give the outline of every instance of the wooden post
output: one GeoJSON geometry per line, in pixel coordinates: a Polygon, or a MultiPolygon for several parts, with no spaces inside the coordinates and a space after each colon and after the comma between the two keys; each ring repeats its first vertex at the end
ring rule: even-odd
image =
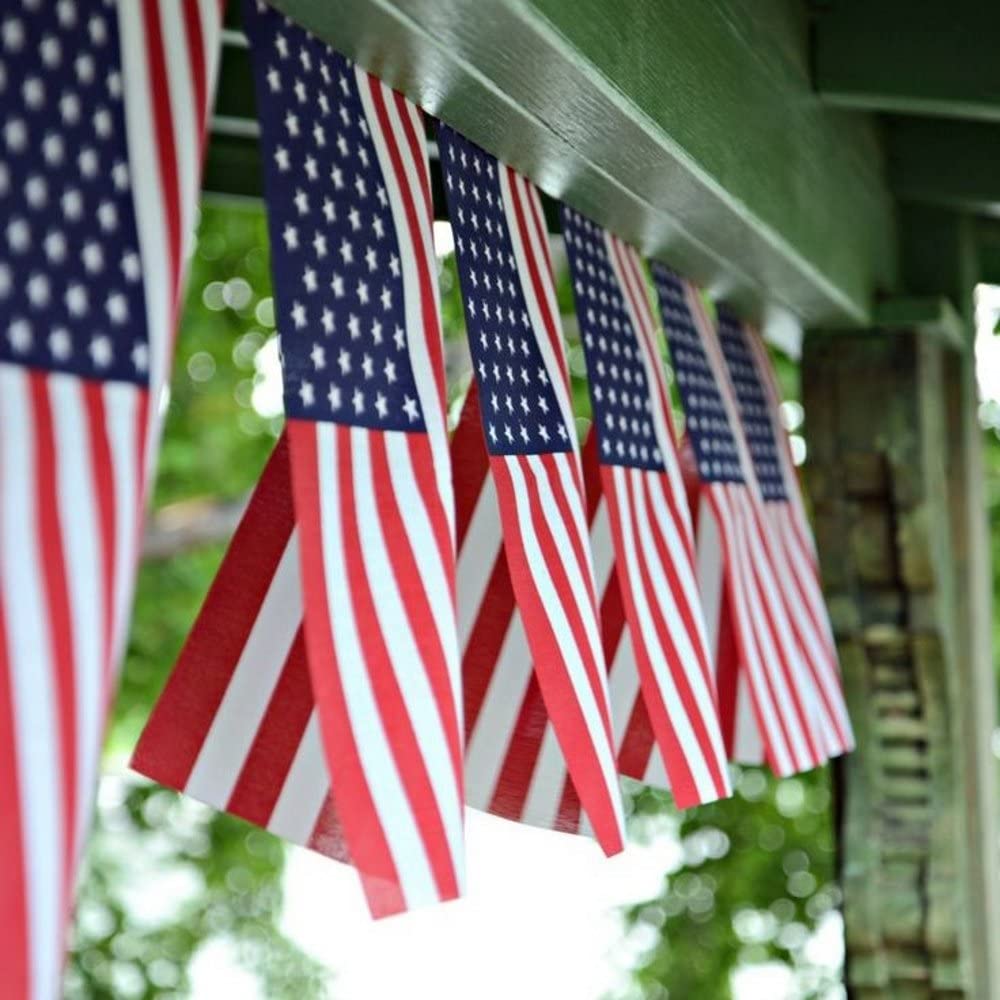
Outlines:
{"type": "Polygon", "coordinates": [[[841,764],[841,857],[850,995],[857,1000],[873,998],[976,1000],[1000,996],[996,957],[1000,932],[997,906],[996,769],[990,742],[996,718],[995,683],[989,645],[991,614],[988,556],[970,354],[959,317],[940,299],[890,302],[879,310],[877,328],[863,332],[813,333],[807,337],[802,370],[809,450],[807,481],[814,508],[818,545],[859,749],[841,764]]]}

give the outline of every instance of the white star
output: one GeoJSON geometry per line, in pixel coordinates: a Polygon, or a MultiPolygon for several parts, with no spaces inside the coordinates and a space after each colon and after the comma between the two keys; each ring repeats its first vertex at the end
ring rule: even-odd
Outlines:
{"type": "Polygon", "coordinates": [[[383,339],[382,334],[382,325],[378,320],[374,320],[371,329],[371,334],[374,344],[381,344],[383,339]]]}
{"type": "Polygon", "coordinates": [[[377,393],[375,405],[378,413],[381,418],[385,418],[387,416],[388,408],[386,398],[381,393],[377,393]]]}
{"type": "Polygon", "coordinates": [[[338,364],[342,374],[349,374],[351,370],[351,361],[350,354],[347,350],[342,348],[338,355],[338,364]]]}
{"type": "Polygon", "coordinates": [[[365,254],[365,259],[370,272],[374,272],[377,268],[377,254],[374,248],[370,246],[367,246],[365,254]]]}
{"type": "Polygon", "coordinates": [[[27,144],[27,128],[23,120],[19,119],[11,119],[4,125],[4,137],[5,143],[8,149],[13,152],[22,152],[25,148],[27,144]]]}
{"type": "Polygon", "coordinates": [[[126,297],[121,292],[113,292],[108,297],[105,304],[105,308],[111,321],[116,324],[120,324],[126,322],[128,318],[128,305],[126,297]]]}
{"type": "Polygon", "coordinates": [[[315,253],[318,259],[324,258],[327,254],[327,247],[326,236],[318,231],[316,231],[312,244],[315,253]]]}
{"type": "Polygon", "coordinates": [[[314,292],[317,290],[317,282],[316,273],[311,267],[306,267],[302,277],[303,283],[307,291],[314,292]]]}
{"type": "Polygon", "coordinates": [[[72,315],[81,316],[85,314],[89,307],[87,291],[85,287],[77,283],[69,285],[65,294],[65,302],[68,310],[72,315]]]}
{"type": "Polygon", "coordinates": [[[334,185],[335,189],[339,190],[343,188],[343,177],[341,169],[334,165],[331,169],[331,179],[334,185]]]}
{"type": "Polygon", "coordinates": [[[48,277],[41,273],[35,273],[29,279],[26,287],[28,298],[32,305],[38,308],[42,308],[48,304],[50,296],[50,289],[48,277]]]}
{"type": "Polygon", "coordinates": [[[290,162],[288,150],[281,146],[279,146],[274,153],[274,159],[280,171],[284,172],[290,170],[290,162]]]}
{"type": "Polygon", "coordinates": [[[339,298],[343,297],[344,293],[343,284],[343,278],[335,272],[331,280],[331,289],[336,297],[339,298]]]}
{"type": "Polygon", "coordinates": [[[127,281],[134,282],[140,279],[141,273],[141,266],[138,254],[134,251],[125,251],[122,257],[120,267],[127,281]]]}
{"type": "Polygon", "coordinates": [[[107,28],[104,19],[97,15],[93,15],[88,22],[88,29],[92,42],[96,45],[101,45],[107,40],[107,28]]]}
{"type": "Polygon", "coordinates": [[[71,338],[67,330],[63,326],[53,330],[49,335],[48,340],[48,344],[50,352],[55,359],[59,361],[66,361],[72,352],[72,343],[71,338]]]}
{"type": "Polygon", "coordinates": [[[318,177],[318,168],[316,160],[311,156],[307,156],[304,165],[307,176],[310,180],[316,180],[318,177]]]}
{"type": "Polygon", "coordinates": [[[62,52],[60,43],[58,38],[52,35],[48,35],[43,39],[39,48],[44,64],[50,68],[58,66],[61,61],[62,52]]]}
{"type": "Polygon", "coordinates": [[[405,334],[403,329],[397,325],[394,331],[394,342],[398,350],[403,350],[405,343],[405,334]]]}
{"type": "Polygon", "coordinates": [[[45,236],[44,245],[46,255],[52,263],[60,263],[65,259],[66,253],[66,241],[62,231],[55,230],[50,232],[45,236]]]}
{"type": "Polygon", "coordinates": [[[64,216],[73,221],[77,221],[82,217],[83,211],[83,198],[81,193],[78,189],[70,188],[65,191],[61,199],[61,204],[64,216]]]}
{"type": "Polygon", "coordinates": [[[71,92],[66,92],[61,97],[59,103],[60,113],[65,123],[71,125],[76,124],[80,116],[80,104],[78,96],[71,92]]]}
{"type": "Polygon", "coordinates": [[[331,382],[327,397],[332,410],[338,410],[341,406],[342,402],[341,397],[341,391],[339,387],[332,383],[331,382]]]}
{"type": "Polygon", "coordinates": [[[43,207],[47,203],[48,197],[48,188],[47,183],[44,177],[38,175],[34,175],[27,180],[25,184],[25,193],[28,203],[34,208],[38,209],[43,207]]]}
{"type": "Polygon", "coordinates": [[[303,380],[300,386],[298,393],[302,401],[303,406],[309,407],[315,404],[315,398],[314,387],[310,382],[303,380]]]}
{"type": "Polygon", "coordinates": [[[322,313],[321,322],[325,333],[329,335],[333,333],[335,326],[333,313],[328,308],[324,308],[322,313]]]}
{"type": "Polygon", "coordinates": [[[133,364],[137,371],[143,373],[148,370],[149,362],[149,353],[148,346],[144,341],[136,343],[131,352],[131,357],[133,364]]]}
{"type": "Polygon", "coordinates": [[[44,104],[45,96],[45,90],[42,81],[37,77],[32,76],[26,79],[22,86],[22,92],[25,104],[31,109],[36,110],[44,104]]]}
{"type": "Polygon", "coordinates": [[[411,423],[418,419],[419,414],[416,400],[412,398],[408,395],[404,395],[403,409],[411,423]]]}
{"type": "Polygon", "coordinates": [[[10,268],[6,263],[0,261],[0,299],[9,297],[12,285],[12,280],[10,268]]]}
{"type": "Polygon", "coordinates": [[[340,253],[345,264],[349,264],[353,262],[353,248],[351,243],[345,237],[342,241],[340,247],[340,253]]]}
{"type": "Polygon", "coordinates": [[[97,174],[99,167],[99,160],[96,152],[92,147],[82,149],[78,156],[78,164],[81,175],[85,178],[91,179],[97,174]]]}
{"type": "Polygon", "coordinates": [[[325,131],[321,124],[317,123],[314,127],[312,132],[314,140],[317,146],[321,148],[325,146],[326,142],[325,135],[325,131]]]}
{"type": "Polygon", "coordinates": [[[113,183],[116,189],[122,191],[127,189],[129,185],[129,174],[127,164],[123,161],[119,161],[114,164],[111,171],[113,183]]]}
{"type": "Polygon", "coordinates": [[[399,277],[400,271],[400,263],[398,258],[394,253],[390,259],[390,268],[391,272],[394,277],[399,277]]]}
{"type": "Polygon", "coordinates": [[[88,53],[82,53],[75,59],[74,66],[77,77],[82,83],[88,84],[93,81],[95,71],[93,58],[88,53]]]}
{"type": "Polygon", "coordinates": [[[359,280],[357,285],[356,292],[360,303],[363,305],[369,303],[369,292],[367,283],[359,280]]]}
{"type": "Polygon", "coordinates": [[[363,357],[362,368],[365,378],[369,379],[373,377],[373,360],[370,355],[366,353],[363,357]]]}
{"type": "Polygon", "coordinates": [[[279,92],[281,88],[281,79],[280,74],[276,68],[272,66],[268,70],[266,77],[270,91],[273,93],[279,92]]]}
{"type": "Polygon", "coordinates": [[[294,324],[297,329],[303,328],[307,322],[307,317],[305,307],[295,300],[291,313],[294,324]]]}
{"type": "Polygon", "coordinates": [[[112,131],[112,118],[110,112],[105,107],[99,107],[94,114],[92,120],[96,134],[102,138],[106,138],[110,136],[112,131]]]}
{"type": "Polygon", "coordinates": [[[117,209],[113,202],[105,201],[99,205],[97,212],[98,220],[101,228],[108,232],[113,231],[117,228],[118,220],[118,216],[117,209]]]}
{"type": "Polygon", "coordinates": [[[326,368],[325,350],[322,345],[314,342],[310,355],[313,365],[316,370],[320,370],[326,368]]]}
{"type": "Polygon", "coordinates": [[[13,52],[17,52],[23,47],[24,41],[24,28],[22,22],[18,19],[14,17],[10,17],[3,22],[2,31],[3,45],[6,50],[13,52]]]}
{"type": "Polygon", "coordinates": [[[64,155],[64,146],[62,138],[58,133],[48,133],[43,140],[42,147],[43,155],[47,163],[51,165],[57,165],[62,162],[64,155]]]}
{"type": "Polygon", "coordinates": [[[352,396],[352,402],[354,407],[355,413],[360,414],[364,409],[364,395],[360,389],[356,388],[352,396]]]}
{"type": "Polygon", "coordinates": [[[334,203],[328,198],[325,198],[323,204],[323,213],[326,221],[331,222],[335,221],[336,217],[336,212],[334,203]]]}
{"type": "Polygon", "coordinates": [[[89,347],[89,351],[94,365],[100,368],[104,368],[110,365],[113,359],[113,345],[109,337],[103,334],[99,334],[92,338],[89,347]]]}
{"type": "Polygon", "coordinates": [[[387,383],[391,384],[396,381],[396,366],[391,360],[387,360],[383,369],[383,370],[387,383]]]}
{"type": "Polygon", "coordinates": [[[298,117],[293,112],[289,111],[286,115],[284,121],[285,128],[290,137],[297,137],[299,134],[299,126],[298,117]]]}
{"type": "Polygon", "coordinates": [[[352,208],[348,215],[349,220],[353,231],[357,231],[361,228],[360,211],[355,207],[352,208]]]}
{"type": "Polygon", "coordinates": [[[30,324],[24,318],[17,318],[12,321],[8,327],[8,339],[13,350],[17,353],[25,353],[31,349],[33,342],[33,333],[30,324]]]}
{"type": "Polygon", "coordinates": [[[308,213],[309,209],[308,196],[303,190],[298,188],[294,197],[294,202],[300,215],[304,215],[308,213]]]}
{"type": "Polygon", "coordinates": [[[299,246],[297,227],[287,223],[283,231],[282,236],[288,250],[296,250],[299,246]]]}

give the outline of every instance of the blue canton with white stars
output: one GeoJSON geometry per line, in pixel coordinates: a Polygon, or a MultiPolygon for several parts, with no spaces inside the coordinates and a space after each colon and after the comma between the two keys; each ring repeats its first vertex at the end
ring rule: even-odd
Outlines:
{"type": "Polygon", "coordinates": [[[679,277],[659,262],[651,262],[651,271],[657,294],[678,388],[686,418],[686,428],[694,451],[700,477],[705,482],[744,482],[737,445],[720,392],[685,298],[683,285],[679,277]]]}
{"type": "Polygon", "coordinates": [[[775,436],[768,398],[761,383],[757,366],[746,340],[746,334],[738,317],[728,308],[721,305],[717,307],[719,340],[734,388],[741,418],[756,476],[765,500],[782,501],[787,499],[778,452],[778,442],[775,436]]]}
{"type": "Polygon", "coordinates": [[[443,124],[439,129],[439,145],[450,218],[452,222],[472,360],[477,376],[481,409],[488,450],[493,455],[532,454],[569,451],[574,446],[533,332],[518,272],[502,200],[497,160],[443,124]]]}
{"type": "Polygon", "coordinates": [[[285,409],[289,417],[386,430],[424,431],[425,425],[408,352],[400,249],[384,178],[372,136],[379,123],[367,121],[352,63],[266,5],[250,0],[245,6],[245,26],[251,39],[265,171],[274,282],[283,362],[285,409]]]}
{"type": "Polygon", "coordinates": [[[604,463],[661,471],[666,470],[656,440],[651,417],[651,395],[640,345],[624,301],[621,287],[608,254],[605,232],[589,219],[563,205],[560,211],[586,362],[590,394],[598,436],[600,459],[604,463]]]}
{"type": "Polygon", "coordinates": [[[141,264],[129,175],[117,17],[114,4],[99,0],[23,0],[5,4],[0,20],[0,308],[0,361],[92,378],[147,383],[149,358],[141,264]]]}

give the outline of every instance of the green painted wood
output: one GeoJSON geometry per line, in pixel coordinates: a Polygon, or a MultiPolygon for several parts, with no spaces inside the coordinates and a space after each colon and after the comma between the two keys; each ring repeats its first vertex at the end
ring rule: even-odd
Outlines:
{"type": "Polygon", "coordinates": [[[901,331],[916,332],[931,337],[956,350],[962,350],[967,342],[967,333],[964,321],[949,299],[942,297],[914,297],[890,298],[877,304],[874,315],[875,326],[886,332],[901,331]]]}
{"type": "Polygon", "coordinates": [[[322,0],[276,0],[278,6],[413,99],[531,177],[547,194],[567,200],[655,256],[661,257],[756,317],[772,302],[790,309],[807,322],[864,323],[877,291],[895,286],[893,206],[883,180],[882,153],[877,133],[865,119],[829,109],[812,93],[807,64],[807,28],[798,1],[772,0],[750,5],[738,1],[626,0],[612,5],[600,0],[322,0]]]}
{"type": "Polygon", "coordinates": [[[992,0],[951,0],[947,3],[905,0],[831,0],[818,8],[815,31],[815,77],[818,90],[826,100],[850,108],[922,115],[949,116],[1000,122],[1000,62],[996,57],[996,44],[1000,34],[1000,6],[992,0]]]}
{"type": "Polygon", "coordinates": [[[960,210],[1000,217],[1000,123],[989,123],[896,116],[886,126],[890,186],[898,198],[950,207],[960,210]]]}

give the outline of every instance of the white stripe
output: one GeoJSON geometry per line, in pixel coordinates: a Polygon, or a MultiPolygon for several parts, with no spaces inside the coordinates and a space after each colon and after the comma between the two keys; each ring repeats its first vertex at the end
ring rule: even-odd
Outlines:
{"type": "MultiPolygon", "coordinates": [[[[553,390],[557,398],[570,439],[576,449],[576,430],[570,401],[566,390],[565,377],[565,360],[560,331],[555,330],[559,353],[556,353],[547,333],[540,306],[531,281],[528,259],[529,252],[534,256],[532,246],[524,244],[520,236],[507,169],[504,165],[498,163],[497,168],[503,208],[515,259],[517,274],[522,290],[533,334],[543,360],[553,390]]],[[[543,284],[552,280],[543,267],[539,266],[543,284]]],[[[552,315],[552,321],[558,325],[558,311],[552,315]]]]}
{"type": "Polygon", "coordinates": [[[486,810],[490,805],[513,740],[518,716],[533,673],[533,663],[522,621],[516,610],[512,617],[491,675],[475,725],[470,733],[465,753],[466,796],[469,805],[486,810]]]}
{"type": "Polygon", "coordinates": [[[416,477],[407,434],[400,432],[385,432],[383,438],[386,447],[390,477],[395,498],[417,567],[421,586],[429,604],[436,632],[444,654],[450,682],[451,708],[453,719],[446,718],[438,722],[439,729],[454,723],[460,735],[462,730],[461,670],[457,645],[454,594],[439,552],[434,533],[416,477]]]}
{"type": "MultiPolygon", "coordinates": [[[[369,125],[369,132],[378,157],[388,198],[399,249],[403,284],[405,325],[409,356],[421,409],[431,444],[439,493],[448,516],[451,533],[454,541],[454,507],[446,416],[446,400],[441,398],[430,353],[429,338],[442,339],[431,220],[424,213],[419,178],[395,105],[391,90],[356,66],[355,77],[358,91],[369,125]],[[369,88],[380,87],[403,170],[402,178],[396,174],[369,88]],[[422,256],[430,286],[428,290],[437,324],[433,330],[426,329],[423,314],[423,297],[417,254],[422,256]],[[407,185],[418,222],[416,232],[411,231],[400,184],[407,185]]],[[[422,147],[426,150],[422,127],[416,130],[422,147]]]]}
{"type": "Polygon", "coordinates": [[[60,755],[61,737],[56,708],[55,668],[47,639],[50,631],[40,564],[35,486],[37,479],[32,431],[33,416],[26,373],[21,369],[0,362],[0,589],[9,644],[13,722],[20,791],[20,811],[28,926],[27,930],[33,998],[48,1000],[57,995],[63,945],[61,888],[63,861],[60,755]]]}
{"type": "Polygon", "coordinates": [[[202,25],[202,34],[204,49],[204,58],[206,70],[206,123],[214,104],[214,99],[221,56],[222,11],[219,0],[199,0],[199,14],[202,25]]]}
{"type": "Polygon", "coordinates": [[[180,198],[181,267],[186,260],[193,235],[193,219],[198,196],[200,165],[200,142],[196,114],[196,103],[190,67],[191,62],[182,4],[174,0],[157,0],[155,14],[160,20],[166,64],[166,71],[180,198]]]}
{"type": "Polygon", "coordinates": [[[322,528],[322,551],[328,598],[328,611],[351,731],[380,824],[394,862],[404,898],[410,906],[436,900],[439,896],[416,823],[389,747],[389,741],[367,670],[355,619],[340,533],[343,529],[338,480],[339,454],[336,427],[317,423],[318,490],[322,528]]]}
{"type": "Polygon", "coordinates": [[[150,353],[151,426],[150,441],[156,440],[152,427],[157,421],[160,393],[169,375],[169,355],[172,339],[171,329],[173,276],[165,265],[168,244],[159,166],[159,148],[156,141],[152,91],[148,74],[146,33],[144,26],[145,5],[125,0],[119,0],[118,12],[130,182],[132,190],[140,254],[143,264],[143,280],[150,353]]]}
{"type": "MultiPolygon", "coordinates": [[[[527,486],[522,476],[517,457],[504,460],[512,483],[518,522],[518,530],[528,564],[540,568],[532,577],[542,607],[560,652],[564,667],[587,728],[598,764],[603,773],[612,808],[621,829],[623,821],[616,772],[616,764],[606,736],[601,714],[587,675],[576,640],[565,614],[562,600],[547,572],[541,569],[546,564],[538,544],[531,518],[527,486]]],[[[548,498],[548,518],[552,517],[551,511],[552,501],[548,498]]]]}
{"type": "Polygon", "coordinates": [[[640,696],[640,683],[627,623],[623,623],[618,644],[609,673],[608,684],[613,727],[616,737],[618,755],[627,741],[629,723],[636,703],[640,696]]]}
{"type": "MultiPolygon", "coordinates": [[[[579,459],[573,452],[553,455],[557,475],[572,518],[572,523],[565,522],[560,511],[542,457],[535,455],[525,456],[537,487],[537,495],[575,600],[592,657],[603,684],[606,668],[595,603],[594,577],[588,542],[588,533],[583,512],[583,502],[571,470],[571,463],[579,470],[579,459]],[[580,548],[582,560],[577,558],[573,544],[574,538],[580,548]]],[[[607,698],[605,689],[604,696],[606,706],[607,698]]]]}
{"type": "Polygon", "coordinates": [[[308,846],[325,799],[330,790],[330,781],[321,737],[318,712],[314,707],[267,824],[268,830],[295,843],[308,846]]]}
{"type": "Polygon", "coordinates": [[[478,617],[497,558],[502,554],[502,531],[495,485],[488,469],[458,555],[456,574],[458,629],[459,643],[463,653],[478,617]]]}
{"type": "Polygon", "coordinates": [[[522,821],[551,830],[557,825],[558,813],[567,776],[566,764],[553,727],[550,723],[545,727],[521,815],[522,821]]]}
{"type": "Polygon", "coordinates": [[[744,671],[740,671],[737,677],[737,686],[735,698],[735,712],[733,746],[733,754],[736,761],[747,764],[762,764],[765,758],[763,741],[753,711],[747,676],[744,671]]]}
{"type": "Polygon", "coordinates": [[[719,528],[712,506],[701,497],[699,503],[699,513],[697,521],[697,541],[696,550],[698,587],[702,608],[707,625],[707,640],[712,663],[718,670],[719,640],[722,623],[721,618],[724,587],[724,557],[719,528]]]}
{"type": "Polygon", "coordinates": [[[138,468],[141,406],[144,394],[130,384],[109,382],[102,387],[106,426],[111,459],[115,511],[114,534],[115,555],[113,599],[114,603],[112,663],[115,669],[119,669],[130,620],[130,612],[135,582],[142,513],[142,470],[138,468]]]}
{"type": "MultiPolygon", "coordinates": [[[[370,456],[369,429],[351,428],[353,471],[358,540],[363,554],[367,579],[377,606],[379,627],[423,760],[448,841],[459,884],[463,883],[463,820],[461,796],[452,765],[451,756],[430,682],[405,607],[379,515],[370,456]]],[[[400,512],[407,517],[423,502],[415,483],[395,482],[395,500],[400,512]]],[[[343,616],[343,607],[335,612],[343,616]]]]}
{"type": "Polygon", "coordinates": [[[674,606],[669,585],[654,555],[654,544],[649,530],[648,513],[641,495],[641,481],[636,481],[640,470],[626,470],[616,465],[614,475],[617,499],[622,511],[621,530],[624,553],[624,563],[639,624],[639,637],[645,645],[651,669],[656,679],[656,686],[700,798],[716,798],[714,784],[689,718],[666,661],[666,653],[660,644],[640,572],[640,560],[629,514],[632,497],[635,502],[635,516],[639,531],[638,543],[647,554],[646,565],[654,592],[660,596],[660,609],[681,660],[686,664],[691,662],[693,654],[686,632],[674,606]],[[625,478],[631,479],[631,490],[625,478]]]}
{"type": "Polygon", "coordinates": [[[300,582],[297,532],[293,532],[283,552],[214,718],[201,746],[185,787],[187,794],[224,809],[229,800],[267,710],[273,692],[280,678],[303,616],[300,582]]]}
{"type": "Polygon", "coordinates": [[[104,705],[107,694],[104,689],[104,590],[100,547],[101,527],[95,494],[87,412],[83,397],[84,388],[75,376],[53,373],[46,378],[51,407],[55,445],[57,495],[62,544],[72,627],[77,738],[76,753],[77,764],[76,845],[80,846],[87,824],[102,739],[104,705]]]}
{"type": "Polygon", "coordinates": [[[593,560],[596,591],[598,595],[598,613],[600,613],[600,603],[606,590],[615,566],[614,550],[607,504],[603,494],[598,502],[589,531],[590,548],[593,560]]]}

